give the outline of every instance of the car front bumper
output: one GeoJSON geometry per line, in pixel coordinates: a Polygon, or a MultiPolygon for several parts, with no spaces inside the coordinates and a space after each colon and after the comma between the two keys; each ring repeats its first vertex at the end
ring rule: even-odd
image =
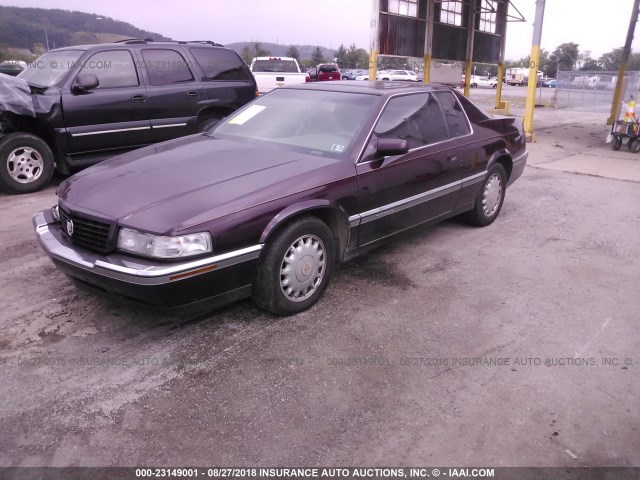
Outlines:
{"type": "Polygon", "coordinates": [[[102,255],[74,246],[62,232],[60,224],[54,220],[49,209],[35,214],[33,224],[39,243],[55,265],[79,287],[100,294],[148,308],[166,310],[204,310],[216,307],[251,295],[251,285],[263,245],[256,245],[219,255],[181,262],[162,262],[134,257],[118,253],[102,255]]]}

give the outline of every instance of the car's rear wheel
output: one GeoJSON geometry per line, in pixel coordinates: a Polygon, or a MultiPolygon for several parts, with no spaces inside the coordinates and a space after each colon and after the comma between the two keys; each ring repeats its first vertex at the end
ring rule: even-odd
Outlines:
{"type": "Polygon", "coordinates": [[[53,174],[54,168],[54,161],[53,154],[47,143],[35,135],[27,133],[12,133],[0,140],[0,189],[8,193],[14,193],[18,194],[38,191],[48,184],[53,174]]]}
{"type": "Polygon", "coordinates": [[[481,188],[477,196],[474,208],[465,214],[464,218],[470,223],[477,226],[487,226],[493,222],[500,213],[504,200],[507,178],[505,170],[501,164],[496,164],[489,169],[481,188]]]}
{"type": "Polygon", "coordinates": [[[253,301],[261,308],[278,315],[292,315],[308,309],[320,299],[331,277],[335,260],[335,242],[331,232],[325,223],[314,217],[303,217],[292,222],[276,233],[274,237],[269,241],[257,271],[253,287],[253,301]]]}

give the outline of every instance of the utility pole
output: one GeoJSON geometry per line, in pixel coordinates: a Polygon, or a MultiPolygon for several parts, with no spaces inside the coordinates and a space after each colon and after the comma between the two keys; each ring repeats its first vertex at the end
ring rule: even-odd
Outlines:
{"type": "Polygon", "coordinates": [[[631,49],[631,44],[634,36],[635,28],[638,19],[640,0],[634,0],[633,9],[632,11],[626,40],[622,55],[621,63],[618,74],[610,116],[607,120],[607,125],[611,125],[617,119],[619,106],[621,101],[622,93],[622,88],[631,49]]]}
{"type": "Polygon", "coordinates": [[[544,16],[545,0],[536,0],[536,9],[534,23],[534,28],[532,40],[532,46],[530,58],[528,86],[525,110],[524,122],[525,138],[528,143],[534,140],[533,127],[533,120],[535,105],[535,97],[537,82],[537,76],[540,53],[540,47],[542,32],[542,27],[544,16]]]}

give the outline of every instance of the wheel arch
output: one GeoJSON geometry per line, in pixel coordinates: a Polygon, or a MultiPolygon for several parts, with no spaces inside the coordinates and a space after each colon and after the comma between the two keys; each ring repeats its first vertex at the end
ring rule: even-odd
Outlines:
{"type": "Polygon", "coordinates": [[[201,109],[198,113],[195,120],[196,128],[203,122],[213,118],[223,118],[227,116],[232,113],[234,109],[230,107],[215,107],[209,106],[201,109]]]}
{"type": "Polygon", "coordinates": [[[340,207],[333,204],[327,200],[309,200],[286,208],[276,215],[267,225],[260,238],[260,243],[265,245],[275,233],[300,217],[308,216],[312,216],[317,218],[324,222],[332,232],[336,246],[336,257],[341,260],[348,244],[349,236],[349,227],[346,212],[340,207]]]}
{"type": "Polygon", "coordinates": [[[9,134],[14,133],[25,133],[35,135],[44,141],[50,148],[55,160],[58,161],[59,153],[54,130],[45,122],[41,121],[36,117],[32,117],[21,115],[17,115],[11,112],[4,112],[0,119],[2,126],[0,135],[0,139],[9,134]]]}
{"type": "Polygon", "coordinates": [[[507,181],[510,179],[513,168],[513,163],[511,153],[506,149],[501,149],[493,153],[487,165],[487,170],[497,163],[498,164],[502,165],[507,175],[507,181]]]}

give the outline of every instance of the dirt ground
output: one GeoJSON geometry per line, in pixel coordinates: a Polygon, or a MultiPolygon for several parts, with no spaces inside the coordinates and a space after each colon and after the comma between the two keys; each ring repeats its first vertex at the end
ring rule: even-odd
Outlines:
{"type": "MultiPolygon", "coordinates": [[[[54,186],[29,196],[3,196],[0,240],[0,466],[359,466],[640,466],[640,391],[639,320],[640,192],[639,183],[528,166],[524,175],[508,192],[499,220],[486,229],[471,228],[454,219],[433,228],[420,228],[339,269],[321,302],[309,311],[290,318],[275,318],[245,301],[200,318],[170,318],[138,312],[78,291],[56,270],[36,242],[31,225],[32,213],[55,204],[54,186]]],[[[541,131],[531,153],[541,157],[558,151],[568,134],[585,135],[604,129],[590,125],[541,131]]],[[[562,154],[572,156],[570,144],[562,154]]]]}

